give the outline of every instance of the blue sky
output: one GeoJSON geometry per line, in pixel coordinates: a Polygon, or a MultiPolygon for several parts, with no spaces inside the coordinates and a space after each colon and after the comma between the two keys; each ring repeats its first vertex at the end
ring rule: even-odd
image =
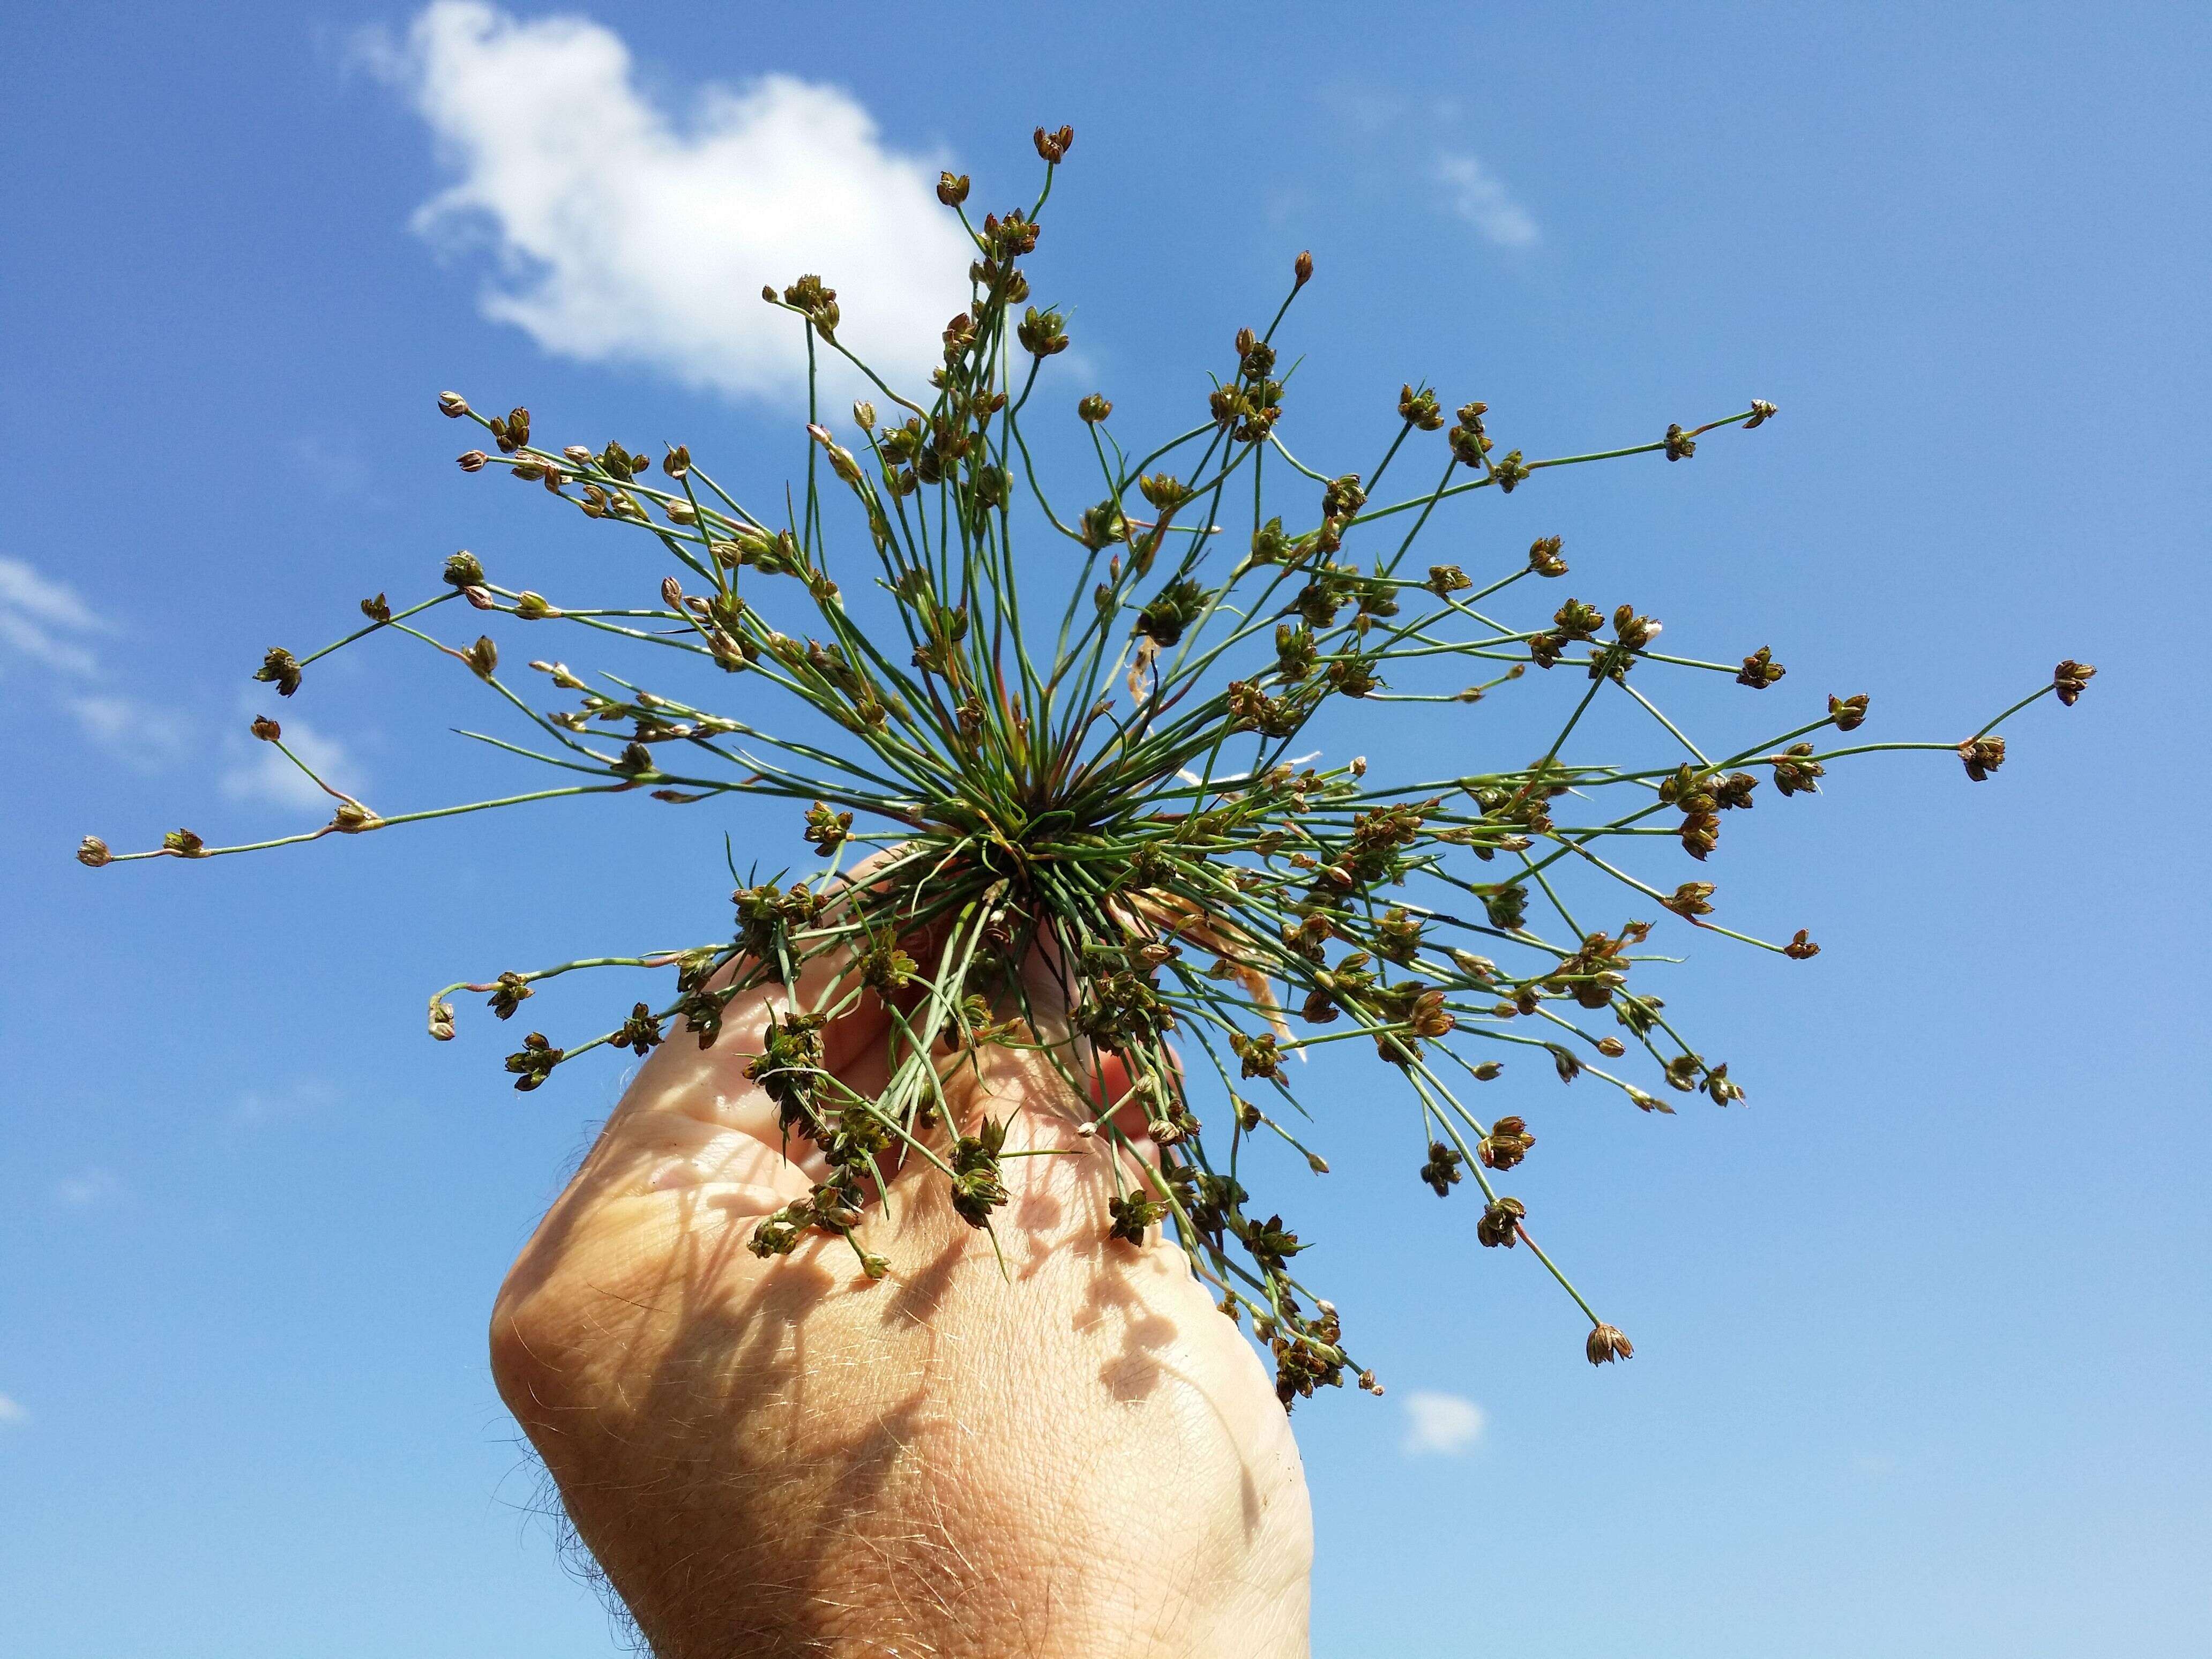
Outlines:
{"type": "MultiPolygon", "coordinates": [[[[788,811],[737,809],[714,824],[592,802],[475,836],[447,827],[206,865],[82,870],[68,852],[88,830],[135,847],[178,823],[237,840],[316,820],[243,737],[264,647],[321,643],[368,593],[424,592],[458,545],[517,569],[605,570],[605,547],[510,487],[457,474],[444,386],[587,441],[681,440],[764,479],[799,453],[787,350],[752,293],[821,262],[890,353],[933,319],[940,221],[912,207],[917,169],[954,164],[995,200],[1030,188],[1036,122],[1079,129],[1035,279],[1073,310],[1065,393],[1103,387],[1133,429],[1168,430],[1305,246],[1322,270],[1295,313],[1294,447],[1353,467],[1423,374],[1534,454],[1632,440],[1771,398],[1782,417],[1673,468],[1651,461],[1553,475],[1460,521],[1468,568],[1561,532],[1582,580],[1717,656],[1773,643],[1796,695],[1870,690],[1880,736],[1958,738],[2069,655],[2103,670],[2078,708],[2037,708],[1987,785],[1938,756],[1840,769],[1817,800],[1765,803],[1715,866],[1747,921],[1824,942],[1810,964],[1705,949],[1665,992],[1753,1091],[1745,1107],[1649,1119],[1587,1089],[1516,1094],[1542,1140],[1517,1189],[1638,1355],[1594,1373],[1569,1309],[1528,1263],[1471,1248],[1472,1207],[1427,1198],[1410,1128],[1349,1073],[1318,1115],[1335,1174],[1290,1194],[1389,1399],[1321,1399],[1297,1417],[1317,1508],[1316,1654],[2022,1655],[2182,1650],[2209,1613],[2205,1001],[2202,651],[2189,642],[2206,603],[2206,15],[2177,7],[1565,8],[1293,7],[942,8],[900,24],[803,9],[602,6],[558,38],[508,26],[577,13],[448,14],[426,35],[404,8],[12,8],[10,94],[0,118],[0,427],[21,465],[0,541],[0,876],[8,967],[0,998],[0,1650],[27,1656],[585,1656],[611,1650],[603,1614],[561,1571],[482,1355],[485,1311],[503,1267],[621,1085],[611,1064],[515,1097],[481,1023],[448,1047],[420,1037],[422,998],[448,979],[720,925],[720,828],[774,861],[801,852],[788,811]]],[[[368,653],[319,674],[284,718],[386,811],[455,799],[512,775],[449,736],[449,689],[368,653]]],[[[1377,768],[1430,761],[1437,738],[1359,732],[1377,768]]],[[[1686,709],[1725,727],[1741,705],[1692,690],[1686,709]]]]}

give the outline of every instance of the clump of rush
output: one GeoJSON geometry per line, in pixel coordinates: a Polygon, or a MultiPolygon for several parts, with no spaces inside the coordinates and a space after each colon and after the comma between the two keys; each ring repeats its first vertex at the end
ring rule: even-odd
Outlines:
{"type": "MultiPolygon", "coordinates": [[[[487,434],[459,465],[539,483],[552,500],[667,556],[658,599],[603,606],[496,581],[470,553],[453,556],[434,596],[403,608],[365,599],[366,626],[307,657],[272,648],[256,677],[289,698],[317,659],[373,635],[403,635],[459,665],[536,730],[536,745],[485,739],[563,769],[572,781],[501,799],[384,816],[318,776],[336,803],[328,824],[252,847],[216,847],[181,828],[139,854],[84,842],[84,863],[216,856],[596,793],[692,806],[732,794],[790,800],[812,872],[738,878],[733,926],[687,949],[582,959],[445,988],[429,1000],[430,1034],[453,1036],[456,993],[482,994],[504,1021],[546,980],[589,968],[670,972],[674,983],[585,1041],[530,1033],[505,1064],[524,1091],[594,1049],[715,1042],[732,998],[781,987],[751,1076],[829,1169],[811,1195],[757,1224],[750,1243],[763,1255],[843,1239],[872,1276],[887,1269],[854,1238],[890,1167],[922,1160],[979,1230],[1002,1203],[1002,1123],[946,1124],[944,1085],[993,1045],[1041,1055],[1090,1106],[1091,1153],[1113,1161],[1112,1236],[1136,1245],[1160,1227],[1273,1353],[1284,1403],[1356,1374],[1336,1310],[1299,1277],[1297,1232],[1239,1181],[1240,1152],[1252,1137],[1279,1134],[1326,1172],[1285,1123],[1300,1115],[1287,1061],[1321,1043],[1367,1044],[1419,1120],[1406,1174],[1445,1197],[1471,1182],[1481,1246],[1528,1249],[1587,1316],[1593,1364],[1632,1352],[1532,1238],[1526,1207],[1499,1185],[1535,1144],[1522,1116],[1486,1115],[1473,1097],[1510,1061],[1595,1081],[1648,1113],[1694,1093],[1724,1106],[1744,1090],[1680,1032],[1640,972],[1656,926],[1716,934],[1796,961],[1818,951],[1804,930],[1778,944],[1721,925],[1713,883],[1645,874],[1674,842],[1701,867],[1764,781],[1781,798],[1814,793],[1834,761],[1875,751],[1949,750],[1978,782],[2004,763],[1999,723],[2047,693],[2070,705],[2094,670],[2074,662],[1962,742],[1856,742],[1869,697],[1831,695],[1754,744],[1703,748],[1662,712],[1648,684],[1667,673],[1723,674],[1765,702],[1790,701],[1771,649],[1720,662],[1659,651],[1660,623],[1630,605],[1524,599],[1568,574],[1559,538],[1541,538],[1498,571],[1416,561],[1424,531],[1554,469],[1639,455],[1687,461],[1710,432],[1767,422],[1770,403],[1624,447],[1542,459],[1495,446],[1485,404],[1404,386],[1377,459],[1356,473],[1316,471],[1287,447],[1279,331],[1314,264],[1302,254],[1267,326],[1239,329],[1190,428],[1130,457],[1099,394],[1066,410],[1030,404],[1040,366],[1070,343],[1061,312],[1033,305],[1025,271],[1072,131],[1036,134],[1046,175],[1034,204],[973,217],[967,177],[944,176],[937,193],[973,239],[970,307],[950,321],[927,388],[895,388],[840,342],[836,292],[812,274],[762,295],[804,331],[815,385],[833,353],[876,388],[841,441],[811,404],[804,491],[748,505],[681,445],[652,462],[621,446],[539,447],[526,409],[487,418],[450,392],[440,407],[487,434]],[[1459,775],[1383,780],[1357,758],[1316,768],[1299,738],[1334,698],[1416,720],[1450,720],[1506,685],[1559,702],[1556,735],[1534,760],[1459,775]],[[429,630],[454,607],[668,663],[671,647],[729,677],[749,713],[718,713],[708,696],[532,660],[561,707],[540,708],[505,677],[493,635],[451,643],[429,630]],[[864,1096],[822,1068],[822,1030],[868,997],[890,1005],[887,1084],[864,1096]],[[1573,741],[1599,698],[1633,703],[1649,720],[1650,753],[1601,762],[1573,741]],[[1096,500],[1047,500],[1030,459],[1039,442],[1074,443],[1097,458],[1096,500]],[[848,614],[838,579],[879,583],[899,630],[864,631],[848,614]],[[844,734],[822,742],[773,729],[770,687],[844,734]],[[1051,963],[1064,1019],[1034,1018],[1024,963],[1051,963]],[[1644,917],[1590,931],[1591,885],[1644,917]],[[1393,690],[1393,676],[1430,685],[1455,659],[1470,683],[1450,690],[1393,690]]],[[[314,775],[265,716],[252,729],[314,775]]]]}

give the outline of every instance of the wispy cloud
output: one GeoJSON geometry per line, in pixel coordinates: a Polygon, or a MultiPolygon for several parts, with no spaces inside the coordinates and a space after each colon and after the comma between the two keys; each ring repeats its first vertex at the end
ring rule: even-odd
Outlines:
{"type": "Polygon", "coordinates": [[[1447,207],[1495,246],[1510,249],[1528,248],[1540,240],[1540,231],[1534,219],[1501,181],[1473,155],[1449,152],[1436,158],[1432,177],[1443,188],[1447,207]]]}
{"type": "Polygon", "coordinates": [[[1480,1407],[1463,1397],[1440,1392],[1416,1390],[1404,1397],[1408,1427],[1401,1446],[1407,1455],[1454,1456],[1466,1454],[1480,1439],[1486,1420],[1480,1407]]]}
{"type": "MultiPolygon", "coordinates": [[[[328,816],[335,800],[272,744],[234,736],[231,740],[232,760],[221,777],[225,796],[328,816]]],[[[363,787],[366,781],[343,744],[309,727],[305,722],[288,713],[281,722],[283,744],[320,776],[351,793],[363,787]]]]}
{"type": "Polygon", "coordinates": [[[658,107],[635,85],[629,48],[616,33],[578,16],[520,21],[477,0],[440,0],[417,15],[403,45],[370,40],[370,59],[410,95],[459,178],[418,213],[417,228],[446,248],[465,248],[489,228],[501,270],[482,301],[487,316],[525,328],[545,349],[583,361],[639,363],[730,396],[782,400],[803,387],[806,357],[799,324],[757,300],[759,289],[817,271],[839,292],[843,337],[880,369],[917,379],[931,367],[942,320],[963,304],[970,248],[953,216],[933,197],[938,160],[890,149],[865,108],[843,89],[772,73],[734,88],[709,85],[679,114],[658,107]]]}
{"type": "Polygon", "coordinates": [[[289,1120],[315,1115],[325,1112],[337,1101],[337,1091],[326,1082],[309,1078],[270,1091],[253,1091],[240,1097],[228,1115],[232,1127],[244,1129],[261,1128],[289,1120]]]}
{"type": "Polygon", "coordinates": [[[85,642],[88,637],[106,631],[104,623],[69,586],[44,576],[26,561],[0,556],[0,660],[10,655],[73,676],[89,678],[98,672],[98,661],[85,642]]]}
{"type": "Polygon", "coordinates": [[[193,728],[188,721],[169,711],[125,696],[103,692],[70,699],[68,708],[86,735],[135,770],[151,773],[166,769],[186,757],[194,745],[193,728]]]}
{"type": "Polygon", "coordinates": [[[24,560],[0,556],[0,673],[27,665],[62,681],[60,702],[86,737],[137,771],[162,771],[185,756],[193,742],[191,723],[171,710],[115,692],[92,647],[93,642],[118,630],[66,582],[47,576],[24,560]]]}
{"type": "Polygon", "coordinates": [[[113,1173],[102,1167],[93,1167],[61,1181],[56,1186],[55,1195],[58,1201],[70,1208],[88,1208],[108,1201],[120,1195],[123,1185],[113,1173]]]}
{"type": "Polygon", "coordinates": [[[27,1410],[10,1396],[0,1393],[0,1425],[16,1426],[27,1424],[30,1417],[27,1410]]]}

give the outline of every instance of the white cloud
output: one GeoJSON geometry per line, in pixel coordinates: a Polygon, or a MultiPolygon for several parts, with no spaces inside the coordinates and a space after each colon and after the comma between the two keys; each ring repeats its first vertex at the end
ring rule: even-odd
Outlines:
{"type": "Polygon", "coordinates": [[[121,1182],[112,1172],[103,1168],[94,1167],[58,1182],[55,1197],[63,1204],[72,1208],[87,1208],[117,1197],[122,1191],[121,1182]]]}
{"type": "Polygon", "coordinates": [[[103,622],[69,586],[44,577],[27,562],[0,556],[0,651],[73,675],[89,678],[99,671],[96,659],[82,642],[82,636],[106,631],[103,622]]]}
{"type": "Polygon", "coordinates": [[[21,1425],[29,1421],[29,1413],[20,1403],[6,1395],[0,1395],[0,1425],[21,1425]]]}
{"type": "Polygon", "coordinates": [[[634,82],[629,50],[615,33],[578,16],[520,21],[476,0],[440,0],[416,16],[404,47],[369,45],[372,61],[407,91],[459,179],[418,212],[416,228],[447,248],[465,248],[489,228],[502,270],[482,301],[487,316],[521,326],[548,350],[584,361],[641,363],[729,396],[781,400],[803,389],[806,353],[800,323],[758,299],[759,289],[817,271],[839,295],[842,339],[888,376],[917,381],[937,360],[943,321],[964,304],[970,244],[933,193],[939,160],[887,148],[868,112],[843,89],[771,73],[736,87],[707,86],[680,118],[652,103],[634,82]]]}
{"type": "Polygon", "coordinates": [[[336,1103],[337,1091],[325,1082],[310,1078],[272,1092],[251,1091],[239,1097],[228,1115],[231,1127],[240,1129],[259,1128],[300,1117],[319,1115],[336,1103]]]}
{"type": "Polygon", "coordinates": [[[136,770],[150,773],[164,769],[184,758],[191,748],[192,734],[190,724],[170,712],[128,696],[100,693],[72,699],[68,707],[85,734],[136,770]]]}
{"type": "MultiPolygon", "coordinates": [[[[116,630],[68,584],[47,577],[23,560],[0,556],[0,668],[15,658],[98,688],[106,678],[87,641],[116,630]]],[[[159,771],[180,759],[191,744],[191,726],[169,710],[108,691],[94,690],[64,698],[64,705],[86,737],[137,771],[159,771]]]]}
{"type": "Polygon", "coordinates": [[[1513,198],[1504,185],[1471,155],[1449,153],[1437,156],[1432,175],[1446,190],[1449,210],[1474,226],[1486,240],[1503,248],[1526,248],[1540,239],[1540,229],[1531,215],[1513,198]]]}
{"type": "MultiPolygon", "coordinates": [[[[224,795],[234,799],[252,800],[326,816],[337,803],[271,744],[234,737],[234,761],[221,778],[224,795]]],[[[320,734],[289,714],[281,721],[284,745],[332,786],[356,794],[364,781],[343,744],[320,734]]]]}
{"type": "Polygon", "coordinates": [[[1462,1455],[1472,1448],[1482,1433],[1486,1419],[1481,1408],[1464,1397],[1437,1392],[1415,1390],[1404,1397],[1408,1425],[1402,1448],[1409,1455],[1462,1455]]]}

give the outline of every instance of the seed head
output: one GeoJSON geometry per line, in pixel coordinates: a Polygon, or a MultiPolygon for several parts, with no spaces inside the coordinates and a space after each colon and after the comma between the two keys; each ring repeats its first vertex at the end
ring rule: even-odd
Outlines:
{"type": "MultiPolygon", "coordinates": [[[[965,174],[955,175],[948,171],[941,173],[936,189],[938,199],[945,205],[957,207],[964,202],[970,192],[970,178],[965,174]]],[[[772,290],[763,289],[764,296],[772,296],[772,290]]]]}
{"type": "Polygon", "coordinates": [[[282,731],[279,723],[264,716],[256,715],[252,720],[250,729],[253,737],[263,741],[275,743],[281,739],[282,731]]]}
{"type": "Polygon", "coordinates": [[[1957,747],[1968,777],[1972,781],[1982,781],[2001,767],[2006,757],[2005,741],[2002,738],[1984,736],[1968,739],[1957,747]]]}
{"type": "Polygon", "coordinates": [[[1773,660],[1771,648],[1764,646],[1742,660],[1742,668],[1735,678],[1736,683],[1762,691],[1785,676],[1787,670],[1780,664],[1773,660]]]}
{"type": "Polygon", "coordinates": [[[301,682],[301,667],[291,653],[281,647],[270,647],[265,653],[263,665],[254,672],[253,678],[259,682],[275,684],[280,696],[289,697],[296,693],[301,682]]]}
{"type": "Polygon", "coordinates": [[[95,836],[86,836],[81,842],[76,854],[77,860],[88,867],[96,868],[101,867],[112,861],[112,854],[105,841],[95,836]]]}
{"type": "Polygon", "coordinates": [[[471,412],[466,400],[457,392],[447,391],[439,394],[438,403],[441,411],[449,418],[459,418],[471,412]]]}
{"type": "Polygon", "coordinates": [[[1593,1329],[1586,1341],[1586,1357],[1594,1366],[1632,1358],[1633,1346],[1621,1331],[1607,1324],[1599,1324],[1593,1329]]]}
{"type": "Polygon", "coordinates": [[[2086,688],[2087,682],[2098,672],[2094,665],[2080,663],[2069,659],[2061,661],[2054,670],[2053,684],[2061,703],[2070,707],[2075,703],[2086,688]]]}

